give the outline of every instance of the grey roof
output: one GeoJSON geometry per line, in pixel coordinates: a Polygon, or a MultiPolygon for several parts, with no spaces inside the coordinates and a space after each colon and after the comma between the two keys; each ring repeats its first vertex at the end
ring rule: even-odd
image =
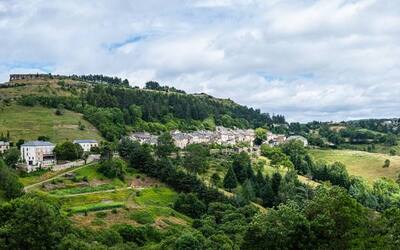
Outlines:
{"type": "Polygon", "coordinates": [[[9,142],[1,141],[0,140],[0,145],[9,145],[9,142]]]}
{"type": "Polygon", "coordinates": [[[46,141],[30,141],[25,143],[21,146],[54,146],[54,144],[50,142],[46,141]]]}
{"type": "Polygon", "coordinates": [[[82,140],[74,140],[73,143],[97,143],[97,141],[96,140],[88,139],[84,139],[82,140]]]}

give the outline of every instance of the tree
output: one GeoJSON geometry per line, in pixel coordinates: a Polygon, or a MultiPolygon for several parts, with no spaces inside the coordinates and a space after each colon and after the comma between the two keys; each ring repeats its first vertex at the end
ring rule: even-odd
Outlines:
{"type": "Polygon", "coordinates": [[[127,168],[126,164],[123,160],[119,159],[109,159],[111,160],[107,160],[100,163],[100,168],[99,166],[98,171],[108,178],[118,178],[122,180],[123,180],[126,173],[127,168]]]}
{"type": "Polygon", "coordinates": [[[157,156],[161,158],[164,157],[170,156],[172,152],[176,151],[176,148],[173,140],[171,135],[167,132],[165,133],[164,133],[158,138],[158,142],[157,146],[156,151],[157,156]]]}
{"type": "Polygon", "coordinates": [[[247,179],[244,183],[241,190],[240,194],[243,199],[248,202],[254,200],[255,198],[255,192],[253,186],[253,185],[250,179],[247,179]]]}
{"type": "Polygon", "coordinates": [[[205,246],[206,242],[204,236],[197,232],[198,233],[185,232],[175,241],[175,245],[173,249],[180,250],[200,250],[205,249],[205,246]]]}
{"type": "Polygon", "coordinates": [[[266,139],[267,141],[267,130],[263,128],[257,128],[255,131],[255,139],[254,143],[257,145],[261,145],[266,139]]]}
{"type": "Polygon", "coordinates": [[[237,179],[232,167],[231,166],[228,170],[228,171],[224,178],[223,183],[224,187],[228,189],[230,191],[235,188],[237,187],[237,179]]]}
{"type": "Polygon", "coordinates": [[[129,106],[130,122],[132,124],[134,124],[142,119],[142,108],[140,106],[133,104],[129,106]]]}
{"type": "Polygon", "coordinates": [[[214,187],[218,187],[220,183],[221,179],[219,175],[220,174],[214,173],[211,177],[211,183],[214,187]]]}
{"type": "Polygon", "coordinates": [[[271,183],[271,187],[273,191],[274,195],[277,195],[278,193],[282,178],[281,174],[278,172],[274,172],[272,176],[271,183]]]}
{"type": "Polygon", "coordinates": [[[246,231],[241,249],[247,249],[251,250],[255,249],[259,250],[264,249],[281,249],[285,250],[294,249],[312,249],[311,240],[312,234],[310,228],[310,224],[306,217],[302,213],[298,206],[292,203],[285,205],[281,205],[274,209],[270,209],[268,213],[257,215],[246,231]]]}
{"type": "Polygon", "coordinates": [[[24,139],[19,139],[16,144],[17,148],[20,149],[21,145],[22,145],[26,142],[25,141],[24,139]]]}
{"type": "Polygon", "coordinates": [[[236,176],[239,183],[244,183],[244,181],[248,178],[250,178],[249,174],[251,175],[252,170],[251,165],[251,160],[249,156],[246,152],[241,152],[241,153],[234,155],[233,158],[232,166],[236,176]]]}
{"type": "Polygon", "coordinates": [[[128,87],[129,87],[129,83],[128,79],[124,79],[122,82],[122,85],[128,87]]]}
{"type": "Polygon", "coordinates": [[[209,153],[207,148],[205,145],[197,144],[191,144],[186,147],[186,154],[184,158],[183,165],[189,172],[193,174],[202,173],[207,169],[207,158],[209,153]]]}
{"type": "Polygon", "coordinates": [[[47,136],[41,135],[42,136],[38,136],[37,140],[40,141],[48,141],[51,139],[47,136]]]}
{"type": "Polygon", "coordinates": [[[20,158],[20,152],[19,150],[15,148],[11,148],[5,153],[4,158],[5,163],[10,167],[15,168],[16,168],[18,162],[20,158]]]}
{"type": "Polygon", "coordinates": [[[113,156],[114,149],[112,144],[108,142],[102,142],[99,149],[100,153],[101,160],[110,160],[114,157],[113,156]]]}
{"type": "Polygon", "coordinates": [[[369,220],[374,216],[372,211],[370,212],[354,199],[350,197],[344,188],[334,186],[332,187],[321,187],[317,189],[314,199],[308,202],[304,210],[304,214],[310,222],[311,229],[316,240],[313,241],[313,247],[316,249],[326,249],[333,245],[338,249],[350,249],[353,241],[360,237],[361,243],[364,239],[366,231],[369,227],[369,220]]]}
{"type": "Polygon", "coordinates": [[[396,154],[396,150],[394,149],[390,149],[389,155],[390,153],[391,156],[395,156],[396,154]]]}
{"type": "Polygon", "coordinates": [[[71,161],[79,159],[82,157],[83,151],[82,147],[79,144],[75,144],[69,141],[66,141],[66,142],[59,144],[58,143],[54,149],[54,152],[56,156],[57,160],[66,160],[71,161]]]}
{"type": "Polygon", "coordinates": [[[150,81],[145,84],[145,88],[148,89],[159,90],[161,87],[159,83],[155,81],[150,81]]]}
{"type": "Polygon", "coordinates": [[[87,160],[88,160],[90,154],[88,153],[90,152],[85,152],[82,154],[82,158],[84,161],[85,166],[87,164],[87,160]]]}
{"type": "Polygon", "coordinates": [[[275,199],[275,195],[270,182],[266,182],[260,189],[260,198],[262,199],[264,207],[272,207],[274,204],[275,199]]]}
{"type": "Polygon", "coordinates": [[[60,116],[64,114],[65,112],[64,106],[63,104],[59,104],[57,107],[56,111],[55,112],[56,115],[60,116]]]}
{"type": "Polygon", "coordinates": [[[4,243],[5,249],[54,249],[60,242],[64,235],[67,235],[70,231],[70,224],[66,218],[62,216],[58,208],[53,204],[46,201],[42,198],[35,196],[24,196],[13,200],[9,203],[5,203],[0,206],[0,214],[4,215],[7,214],[7,216],[2,216],[0,220],[0,228],[2,228],[0,236],[0,242],[4,243]]]}
{"type": "Polygon", "coordinates": [[[203,202],[199,200],[195,194],[191,193],[186,194],[182,193],[178,195],[178,197],[173,206],[175,210],[189,216],[190,217],[195,218],[199,218],[204,214],[206,210],[206,206],[203,202]]]}
{"type": "Polygon", "coordinates": [[[388,168],[390,165],[390,160],[388,159],[387,158],[384,162],[383,168],[388,168]]]}
{"type": "Polygon", "coordinates": [[[13,169],[11,169],[5,165],[3,161],[0,160],[0,189],[4,190],[4,191],[6,198],[11,199],[19,197],[23,195],[24,191],[24,187],[20,181],[19,180],[18,176],[13,169]]]}
{"type": "Polygon", "coordinates": [[[104,229],[106,230],[101,230],[97,237],[96,237],[98,241],[109,247],[111,247],[118,244],[123,242],[123,238],[121,236],[116,230],[110,229],[104,229]]]}

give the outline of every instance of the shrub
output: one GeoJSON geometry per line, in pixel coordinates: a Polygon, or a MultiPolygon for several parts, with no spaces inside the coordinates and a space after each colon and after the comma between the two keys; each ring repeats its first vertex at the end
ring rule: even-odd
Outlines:
{"type": "Polygon", "coordinates": [[[104,175],[109,178],[118,178],[122,180],[123,180],[126,173],[126,168],[127,170],[126,164],[123,160],[119,159],[111,159],[109,160],[103,161],[98,169],[98,171],[104,175]]]}
{"type": "Polygon", "coordinates": [[[97,219],[98,218],[103,218],[107,217],[107,213],[102,211],[98,212],[96,214],[97,219]]]}
{"type": "Polygon", "coordinates": [[[130,219],[134,220],[139,223],[142,224],[150,224],[154,223],[154,219],[152,215],[149,212],[140,210],[138,211],[132,212],[129,216],[130,219]]]}

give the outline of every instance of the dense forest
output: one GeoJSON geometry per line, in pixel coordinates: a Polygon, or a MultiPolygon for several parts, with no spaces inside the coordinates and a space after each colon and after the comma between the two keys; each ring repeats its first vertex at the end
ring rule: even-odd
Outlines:
{"type": "Polygon", "coordinates": [[[29,106],[40,105],[55,108],[72,110],[84,114],[85,118],[96,126],[107,140],[112,141],[118,139],[129,131],[147,131],[155,133],[177,129],[185,131],[204,129],[212,130],[219,125],[227,127],[247,128],[268,127],[275,123],[285,124],[285,118],[281,115],[275,115],[271,116],[267,113],[261,113],[260,110],[239,105],[229,100],[218,99],[205,95],[191,95],[167,86],[161,86],[155,82],[148,82],[145,89],[127,87],[123,84],[95,84],[86,88],[81,92],[80,97],[74,96],[69,97],[52,95],[41,96],[25,95],[18,100],[20,104],[29,106]]]}

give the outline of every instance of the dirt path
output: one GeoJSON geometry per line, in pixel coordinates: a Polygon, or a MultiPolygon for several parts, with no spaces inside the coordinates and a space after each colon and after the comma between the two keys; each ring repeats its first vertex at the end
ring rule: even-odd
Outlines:
{"type": "Polygon", "coordinates": [[[44,183],[51,181],[60,177],[66,174],[66,173],[70,173],[85,167],[93,165],[94,164],[89,164],[87,165],[83,165],[79,167],[73,168],[67,171],[61,173],[48,179],[32,184],[24,187],[25,192],[27,192],[31,189],[35,187],[39,186],[44,183]]]}

